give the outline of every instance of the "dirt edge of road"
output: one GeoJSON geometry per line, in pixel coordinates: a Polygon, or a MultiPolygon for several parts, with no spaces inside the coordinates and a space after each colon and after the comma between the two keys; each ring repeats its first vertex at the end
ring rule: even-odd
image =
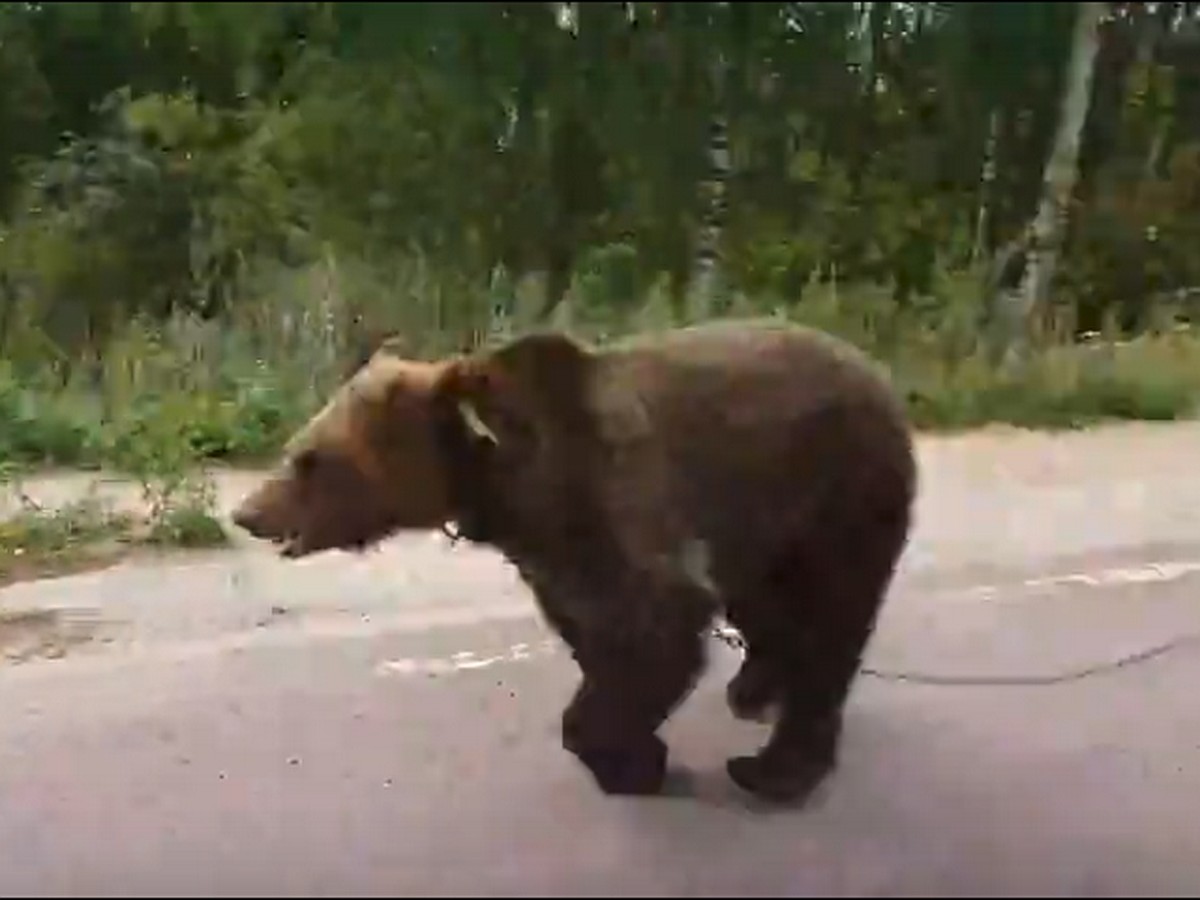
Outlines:
{"type": "MultiPolygon", "coordinates": [[[[1071,430],[1039,430],[999,424],[959,432],[918,432],[917,439],[922,471],[921,491],[967,490],[1001,480],[1013,485],[1036,487],[1067,482],[1090,483],[1135,478],[1145,471],[1184,471],[1200,444],[1200,420],[1177,422],[1118,422],[1071,430]]],[[[157,546],[106,538],[96,541],[78,541],[62,552],[38,554],[17,550],[0,559],[0,592],[10,585],[103,570],[127,561],[176,561],[218,549],[157,546]]],[[[31,473],[21,480],[21,491],[51,515],[92,491],[115,512],[145,514],[145,505],[136,482],[114,473],[61,469],[31,473]]],[[[223,551],[244,551],[250,543],[228,520],[229,510],[263,476],[265,469],[216,466],[207,469],[216,487],[215,516],[230,536],[223,551]]],[[[0,527],[11,520],[19,508],[14,494],[0,493],[0,527]]]]}

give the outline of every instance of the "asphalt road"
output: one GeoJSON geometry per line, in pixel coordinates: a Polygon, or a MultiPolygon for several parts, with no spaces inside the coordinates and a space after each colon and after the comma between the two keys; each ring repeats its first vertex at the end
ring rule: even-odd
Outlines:
{"type": "Polygon", "coordinates": [[[912,895],[1193,896],[1200,888],[1200,708],[1193,690],[1200,681],[1200,537],[1193,505],[1200,483],[1192,474],[1200,432],[1183,428],[1123,446],[1152,456],[1168,434],[1180,456],[1100,472],[1101,444],[1048,442],[996,451],[1011,463],[1001,477],[983,447],[935,447],[919,536],[892,597],[850,706],[843,765],[812,804],[800,810],[757,807],[727,782],[722,763],[765,738],[765,728],[731,720],[720,695],[737,657],[715,640],[709,676],[665,730],[678,774],[671,795],[649,799],[604,798],[557,742],[558,715],[577,677],[510,572],[492,555],[417,537],[363,558],[330,556],[292,565],[253,550],[139,564],[0,591],[0,609],[33,612],[22,635],[10,619],[5,647],[30,659],[0,668],[0,895],[912,895]]]}

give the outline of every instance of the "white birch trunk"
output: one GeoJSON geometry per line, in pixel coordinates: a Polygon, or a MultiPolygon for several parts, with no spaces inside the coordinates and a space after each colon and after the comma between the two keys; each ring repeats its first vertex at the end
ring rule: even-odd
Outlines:
{"type": "Polygon", "coordinates": [[[1023,284],[1011,300],[1008,345],[1010,359],[1024,355],[1028,347],[1035,316],[1046,307],[1066,225],[1070,200],[1078,177],[1078,162],[1082,135],[1090,106],[1091,90],[1099,44],[1099,26],[1108,5],[1102,2],[1079,2],[1056,137],[1045,171],[1042,197],[1033,224],[1033,239],[1023,284]]]}

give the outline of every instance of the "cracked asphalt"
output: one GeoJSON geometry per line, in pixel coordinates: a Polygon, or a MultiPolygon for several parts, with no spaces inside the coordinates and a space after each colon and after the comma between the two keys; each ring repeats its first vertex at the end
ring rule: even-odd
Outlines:
{"type": "MultiPolygon", "coordinates": [[[[576,675],[510,570],[495,555],[423,536],[395,540],[376,553],[285,563],[246,543],[231,551],[162,558],[0,590],[0,611],[24,630],[0,625],[0,644],[51,642],[60,649],[0,669],[0,895],[475,895],[1192,896],[1200,889],[1200,710],[1192,686],[1200,682],[1200,472],[1200,424],[1119,427],[1057,436],[1001,432],[922,440],[923,481],[917,532],[850,703],[842,767],[809,807],[771,810],[746,801],[724,778],[723,760],[764,740],[765,727],[731,720],[720,694],[737,661],[733,650],[714,639],[709,675],[664,731],[679,775],[673,795],[650,799],[603,798],[557,742],[558,715],[576,675]]],[[[51,503],[79,490],[78,476],[53,476],[30,483],[30,492],[51,503]]],[[[255,476],[221,473],[220,502],[229,509],[255,476]]]]}

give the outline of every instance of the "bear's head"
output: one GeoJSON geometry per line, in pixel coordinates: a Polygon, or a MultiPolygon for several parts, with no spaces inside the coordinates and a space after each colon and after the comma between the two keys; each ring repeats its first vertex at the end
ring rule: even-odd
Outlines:
{"type": "Polygon", "coordinates": [[[571,468],[570,451],[588,432],[585,392],[591,352],[565,336],[538,333],[493,350],[430,363],[403,358],[383,347],[337,389],[322,410],[289,439],[278,467],[233,511],[233,523],[253,536],[276,543],[285,557],[297,558],[333,549],[363,550],[401,531],[435,529],[455,521],[466,538],[485,541],[517,519],[535,520],[540,505],[555,497],[553,473],[571,468]]]}

